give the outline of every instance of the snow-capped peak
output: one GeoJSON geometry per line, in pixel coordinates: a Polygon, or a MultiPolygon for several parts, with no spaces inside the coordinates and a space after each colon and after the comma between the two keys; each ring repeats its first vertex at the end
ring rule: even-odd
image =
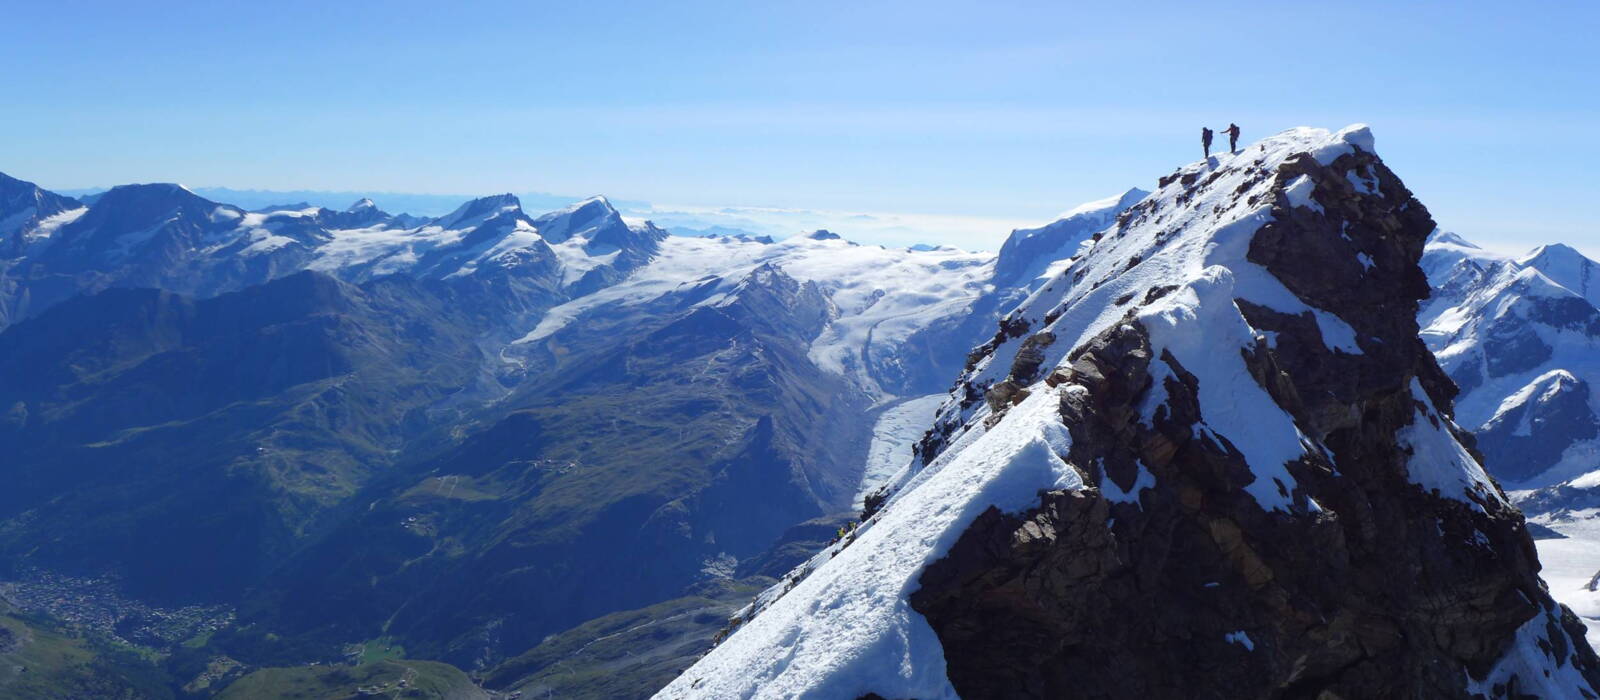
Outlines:
{"type": "Polygon", "coordinates": [[[376,209],[376,204],[369,198],[362,198],[351,205],[344,211],[347,213],[360,213],[376,209]]]}
{"type": "Polygon", "coordinates": [[[546,240],[552,243],[560,243],[576,236],[586,240],[592,237],[596,231],[609,226],[628,227],[606,197],[596,195],[540,216],[533,220],[535,226],[546,240]]]}
{"type": "Polygon", "coordinates": [[[28,241],[49,238],[57,228],[69,221],[67,212],[77,212],[70,217],[81,216],[85,208],[77,200],[59,195],[40,188],[33,183],[13,178],[0,172],[0,257],[17,254],[28,241]],[[18,232],[22,232],[22,237],[8,243],[7,238],[18,232]]]}
{"type": "Polygon", "coordinates": [[[589,216],[602,215],[616,212],[608,198],[602,195],[594,195],[543,215],[539,218],[554,218],[577,215],[581,212],[586,212],[589,216]]]}
{"type": "Polygon", "coordinates": [[[473,227],[502,214],[514,213],[521,214],[520,200],[513,194],[507,193],[479,198],[465,203],[449,214],[434,221],[434,225],[447,230],[473,227]]]}
{"type": "Polygon", "coordinates": [[[1566,265],[1575,265],[1594,264],[1581,253],[1570,246],[1560,243],[1540,245],[1518,260],[1518,265],[1529,266],[1537,266],[1541,264],[1566,265]]]}
{"type": "Polygon", "coordinates": [[[195,197],[199,196],[181,184],[173,183],[136,183],[116,186],[102,195],[100,200],[113,193],[118,193],[124,197],[138,196],[143,197],[154,197],[164,195],[187,195],[195,197]]]}
{"type": "Polygon", "coordinates": [[[1480,249],[1480,247],[1468,241],[1456,233],[1445,231],[1441,229],[1435,231],[1427,240],[1427,245],[1451,245],[1473,249],[1480,249]]]}
{"type": "Polygon", "coordinates": [[[1560,243],[1541,246],[1517,261],[1520,266],[1537,270],[1554,282],[1583,297],[1596,306],[1600,308],[1600,266],[1572,247],[1560,243]]]}

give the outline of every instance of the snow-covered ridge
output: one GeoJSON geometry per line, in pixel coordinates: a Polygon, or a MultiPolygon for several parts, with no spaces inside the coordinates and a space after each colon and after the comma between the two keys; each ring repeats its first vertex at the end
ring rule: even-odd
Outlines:
{"type": "MultiPolygon", "coordinates": [[[[1154,384],[1146,403],[1145,422],[1165,403],[1164,382],[1180,365],[1197,384],[1200,421],[1194,429],[1236,447],[1254,478],[1243,488],[1264,511],[1310,517],[1321,508],[1301,492],[1285,464],[1301,458],[1331,464],[1334,458],[1253,378],[1244,353],[1271,341],[1253,328],[1239,307],[1246,304],[1313,322],[1329,353],[1359,355],[1382,340],[1360,336],[1348,320],[1308,304],[1265,268],[1247,258],[1252,240],[1280,207],[1328,215],[1311,195],[1315,183],[1278,177],[1285,166],[1304,156],[1326,168],[1346,154],[1373,153],[1372,135],[1364,125],[1335,132],[1306,128],[1288,130],[1239,151],[1183,167],[1123,215],[1001,322],[1002,332],[961,379],[940,412],[944,447],[898,476],[885,504],[848,540],[820,554],[739,616],[742,626],[659,694],[663,698],[738,697],[856,697],[871,692],[887,697],[954,698],[941,649],[926,620],[907,603],[925,567],[942,557],[977,515],[992,506],[1013,513],[1033,504],[1042,489],[1080,489],[1092,467],[1064,462],[1072,443],[1059,413],[1062,397],[1085,387],[1046,379],[1078,348],[1122,324],[1136,324],[1147,331],[1152,357],[1176,359],[1150,362],[1154,384]],[[1035,362],[1018,361],[1022,349],[1038,355],[1035,362]]],[[[1413,448],[1408,477],[1420,489],[1482,510],[1484,503],[1502,507],[1501,495],[1456,439],[1445,415],[1426,392],[1414,388],[1416,412],[1410,432],[1396,437],[1413,448]]],[[[1348,182],[1369,183],[1371,173],[1351,171],[1348,182]]],[[[1366,254],[1369,269],[1376,251],[1350,250],[1351,260],[1366,254]]],[[[1371,183],[1355,189],[1376,196],[1371,183]]]]}

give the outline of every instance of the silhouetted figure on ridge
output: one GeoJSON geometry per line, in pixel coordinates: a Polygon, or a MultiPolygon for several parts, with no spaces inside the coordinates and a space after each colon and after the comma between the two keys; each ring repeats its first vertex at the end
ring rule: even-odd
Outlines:
{"type": "Polygon", "coordinates": [[[1212,144],[1214,133],[1212,130],[1207,127],[1202,127],[1202,141],[1205,158],[1209,161],[1209,150],[1212,144]]]}
{"type": "Polygon", "coordinates": [[[1235,124],[1230,122],[1230,126],[1222,132],[1226,133],[1229,137],[1230,141],[1230,153],[1236,153],[1237,149],[1237,144],[1240,132],[1240,128],[1235,124]]]}

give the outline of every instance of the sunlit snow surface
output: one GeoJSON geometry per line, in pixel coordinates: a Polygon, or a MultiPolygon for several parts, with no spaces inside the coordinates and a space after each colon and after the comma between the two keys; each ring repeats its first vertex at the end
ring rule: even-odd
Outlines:
{"type": "MultiPolygon", "coordinates": [[[[26,239],[31,242],[47,239],[51,237],[62,227],[80,218],[88,211],[88,207],[79,207],[40,219],[25,235],[26,239]]],[[[30,207],[14,215],[14,222],[9,219],[5,221],[0,221],[0,234],[8,233],[10,229],[15,227],[34,213],[34,209],[30,207]]]]}
{"type": "MultiPolygon", "coordinates": [[[[1073,384],[1052,388],[1038,381],[1027,398],[995,422],[985,402],[963,409],[953,398],[941,409],[960,426],[945,451],[929,466],[902,472],[886,507],[863,526],[856,541],[824,551],[798,572],[807,575],[764,592],[750,611],[755,617],[660,693],[662,697],[791,697],[842,698],[875,692],[886,697],[945,698],[955,695],[944,675],[942,652],[927,624],[906,602],[924,566],[940,558],[975,516],[992,505],[1013,512],[1036,504],[1039,490],[1081,487],[1076,472],[1062,462],[1069,440],[1058,411],[1059,391],[1084,391],[1073,384]]],[[[1288,314],[1312,313],[1330,350],[1359,354],[1361,340],[1342,318],[1304,304],[1263,268],[1245,259],[1251,237],[1271,216],[1270,198],[1253,206],[1250,198],[1274,186],[1271,178],[1255,178],[1253,163],[1271,171],[1297,153],[1308,153],[1325,165],[1353,149],[1372,150],[1372,137],[1364,126],[1336,132],[1305,128],[1287,131],[1239,152],[1183,167],[1209,183],[1189,188],[1176,181],[1150,195],[1131,215],[1135,220],[1119,233],[1106,235],[1054,281],[1038,289],[1014,313],[1033,332],[1049,329],[1057,339],[1046,348],[1045,367],[1059,364],[1069,352],[1121,320],[1129,307],[1117,303],[1169,285],[1175,290],[1137,311],[1137,319],[1148,329],[1155,357],[1168,350],[1198,379],[1203,429],[1227,439],[1244,455],[1256,478],[1246,489],[1266,509],[1291,509],[1294,483],[1284,463],[1318,449],[1249,374],[1238,351],[1256,341],[1233,301],[1238,297],[1288,314]]],[[[1006,378],[1020,342],[1013,340],[983,360],[966,379],[980,387],[1006,378]]],[[[1480,481],[1474,473],[1453,480],[1420,472],[1413,479],[1464,501],[1480,481]]],[[[1416,439],[1439,449],[1431,434],[1416,439]]],[[[1170,371],[1158,360],[1152,372],[1170,371]]]]}

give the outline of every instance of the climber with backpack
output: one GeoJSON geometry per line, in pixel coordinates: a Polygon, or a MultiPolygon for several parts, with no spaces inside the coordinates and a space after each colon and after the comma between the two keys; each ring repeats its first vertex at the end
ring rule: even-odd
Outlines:
{"type": "Polygon", "coordinates": [[[1237,153],[1237,144],[1239,135],[1241,130],[1236,124],[1230,122],[1230,126],[1222,132],[1229,136],[1230,142],[1230,153],[1237,153]]]}
{"type": "Polygon", "coordinates": [[[1202,126],[1202,142],[1205,158],[1209,160],[1209,150],[1212,144],[1214,133],[1210,128],[1202,126]]]}

